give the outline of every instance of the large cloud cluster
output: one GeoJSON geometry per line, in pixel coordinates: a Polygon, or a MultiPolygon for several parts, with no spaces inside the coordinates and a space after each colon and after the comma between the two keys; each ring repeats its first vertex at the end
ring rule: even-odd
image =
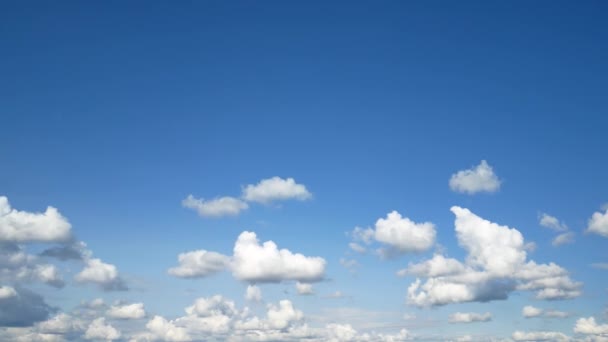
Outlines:
{"type": "Polygon", "coordinates": [[[527,259],[526,245],[522,234],[516,229],[502,226],[479,217],[467,209],[455,206],[450,209],[455,215],[455,229],[459,245],[465,249],[467,256],[464,262],[437,254],[432,259],[411,265],[397,273],[402,276],[411,275],[418,277],[409,287],[407,293],[407,302],[417,306],[433,306],[454,303],[506,299],[510,293],[516,290],[536,291],[536,299],[565,299],[579,296],[581,284],[570,279],[567,270],[553,263],[539,264],[527,259]],[[423,283],[421,277],[427,279],[423,283]]]}

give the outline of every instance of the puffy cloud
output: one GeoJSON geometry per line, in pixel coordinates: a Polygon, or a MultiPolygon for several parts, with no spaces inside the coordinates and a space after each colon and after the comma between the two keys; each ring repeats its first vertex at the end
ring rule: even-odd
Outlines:
{"type": "Polygon", "coordinates": [[[334,323],[326,325],[328,337],[331,342],[349,341],[353,341],[358,334],[356,330],[349,324],[337,324],[334,323]]]}
{"type": "Polygon", "coordinates": [[[108,340],[110,341],[118,339],[121,337],[121,333],[111,325],[105,323],[105,318],[101,317],[93,320],[86,330],[84,338],[90,340],[108,340]]]}
{"type": "Polygon", "coordinates": [[[574,242],[574,238],[575,234],[572,232],[568,232],[557,235],[552,241],[552,245],[556,247],[562,245],[572,243],[574,242]]]}
{"type": "Polygon", "coordinates": [[[482,314],[476,313],[465,313],[457,312],[449,316],[448,322],[453,324],[456,323],[465,323],[480,322],[484,322],[491,321],[492,317],[491,313],[487,312],[482,314]]]}
{"type": "Polygon", "coordinates": [[[292,322],[301,320],[303,317],[303,312],[294,308],[292,303],[288,300],[281,300],[278,305],[269,304],[267,313],[268,321],[271,327],[275,329],[283,329],[289,326],[292,322]]]}
{"type": "Polygon", "coordinates": [[[242,211],[248,209],[247,203],[239,199],[227,196],[210,200],[198,199],[194,198],[193,195],[190,195],[182,201],[182,205],[187,208],[195,210],[202,216],[206,217],[210,217],[233,216],[237,215],[242,211]]]}
{"type": "Polygon", "coordinates": [[[541,315],[543,311],[542,309],[531,306],[524,306],[524,307],[522,310],[522,315],[526,318],[536,317],[541,315]]]}
{"type": "Polygon", "coordinates": [[[0,286],[0,300],[1,300],[13,297],[17,295],[17,293],[13,287],[9,286],[0,286]]]}
{"type": "Polygon", "coordinates": [[[564,334],[560,332],[545,331],[527,332],[519,331],[515,331],[512,335],[512,339],[516,341],[568,341],[571,339],[564,334]]]}
{"type": "MultiPolygon", "coordinates": [[[[396,211],[389,212],[386,218],[381,218],[376,221],[374,229],[370,228],[365,229],[357,227],[352,231],[351,235],[354,240],[362,241],[366,244],[371,244],[373,240],[377,241],[387,246],[378,250],[379,254],[383,257],[392,257],[407,253],[418,253],[429,249],[434,244],[436,235],[435,225],[430,222],[417,223],[406,217],[402,217],[400,213],[396,211]]],[[[353,242],[348,246],[354,250],[361,253],[366,251],[365,247],[353,242]]]]}
{"type": "Polygon", "coordinates": [[[556,217],[549,215],[545,213],[542,213],[539,218],[539,224],[544,227],[552,229],[556,231],[567,231],[568,229],[567,225],[564,223],[559,221],[556,217]]]}
{"type": "Polygon", "coordinates": [[[230,258],[224,255],[215,252],[211,252],[204,250],[198,250],[185,253],[182,253],[178,255],[179,266],[169,269],[168,273],[175,276],[185,278],[201,278],[218,272],[224,269],[228,266],[230,258]]]}
{"type": "Polygon", "coordinates": [[[87,259],[85,268],[74,277],[78,282],[87,283],[93,283],[98,285],[105,291],[120,291],[129,289],[119,275],[115,265],[104,263],[99,259],[87,259]]]}
{"type": "Polygon", "coordinates": [[[312,284],[297,282],[296,283],[296,290],[299,295],[310,295],[314,294],[314,290],[313,289],[312,284]]]}
{"type": "Polygon", "coordinates": [[[172,321],[169,321],[164,318],[160,316],[156,316],[146,324],[146,328],[152,332],[156,338],[160,339],[164,341],[173,342],[184,342],[192,340],[185,329],[181,327],[177,327],[172,321]]]}
{"type": "Polygon", "coordinates": [[[139,319],[145,317],[146,314],[143,303],[132,303],[134,304],[116,305],[111,306],[107,312],[107,315],[112,318],[119,319],[139,319]]]}
{"type": "Polygon", "coordinates": [[[8,282],[23,282],[40,281],[54,287],[60,288],[65,285],[57,269],[54,265],[41,263],[37,257],[26,253],[22,247],[13,243],[8,243],[0,243],[0,280],[8,282]]]}
{"type": "Polygon", "coordinates": [[[320,257],[308,257],[298,253],[293,253],[286,249],[278,249],[277,245],[271,241],[267,241],[260,245],[256,235],[254,232],[245,231],[239,235],[234,247],[234,253],[231,264],[231,268],[234,276],[238,279],[251,282],[279,282],[285,280],[293,280],[305,282],[312,282],[321,280],[324,276],[326,261],[320,257]]]}
{"type": "Polygon", "coordinates": [[[390,246],[391,250],[400,254],[414,252],[421,252],[427,250],[434,244],[436,233],[434,224],[428,222],[420,223],[416,223],[406,217],[404,219],[396,210],[387,215],[386,219],[381,218],[376,221],[374,238],[378,241],[390,246]]]}
{"type": "Polygon", "coordinates": [[[64,313],[61,313],[45,321],[41,322],[37,324],[37,330],[42,333],[47,334],[53,334],[62,335],[67,334],[73,331],[79,331],[84,330],[85,326],[83,321],[64,313]]]}
{"type": "Polygon", "coordinates": [[[608,209],[606,209],[604,213],[599,212],[595,212],[589,220],[588,225],[586,232],[594,233],[608,238],[608,209]]]}
{"type": "Polygon", "coordinates": [[[448,258],[436,253],[433,258],[417,264],[410,263],[408,267],[397,272],[398,276],[412,275],[422,277],[436,277],[445,276],[464,273],[465,269],[464,265],[456,259],[448,258]]]}
{"type": "Polygon", "coordinates": [[[292,178],[283,179],[279,177],[272,177],[272,178],[261,180],[257,185],[248,185],[243,188],[243,193],[242,197],[247,201],[267,204],[274,201],[281,200],[297,199],[298,200],[306,200],[312,198],[312,195],[303,184],[299,184],[292,178]]]}
{"type": "Polygon", "coordinates": [[[34,323],[46,320],[55,309],[51,307],[44,301],[43,297],[31,291],[24,288],[17,287],[12,289],[16,292],[13,296],[11,289],[5,289],[5,297],[0,300],[0,327],[21,327],[32,326],[34,323]]]}
{"type": "Polygon", "coordinates": [[[71,237],[71,226],[67,219],[62,216],[56,208],[48,207],[44,213],[34,213],[23,211],[19,211],[11,207],[7,197],[0,196],[0,241],[21,242],[60,242],[69,240],[71,237]]]}
{"type": "Polygon", "coordinates": [[[574,329],[574,332],[579,333],[590,335],[608,335],[608,324],[598,324],[593,316],[586,318],[579,318],[576,322],[574,329]]]}
{"type": "Polygon", "coordinates": [[[245,299],[249,301],[260,302],[262,299],[262,294],[261,290],[258,286],[252,285],[248,285],[246,291],[245,295],[245,299]]]}
{"type": "Polygon", "coordinates": [[[456,192],[472,194],[480,192],[494,192],[499,190],[501,182],[495,174],[494,175],[493,168],[483,159],[479,165],[470,169],[459,171],[451,176],[449,183],[450,189],[456,192]]]}
{"type": "Polygon", "coordinates": [[[555,264],[538,264],[533,261],[527,261],[526,245],[522,235],[518,230],[497,224],[484,219],[463,208],[452,206],[451,211],[455,214],[455,229],[459,244],[468,253],[464,263],[436,254],[432,259],[416,264],[411,264],[405,269],[398,272],[399,275],[411,275],[428,278],[424,284],[418,279],[408,287],[408,303],[419,306],[440,305],[473,301],[486,301],[504,299],[515,290],[536,291],[536,298],[549,300],[579,297],[581,284],[570,279],[566,270],[555,264]]]}

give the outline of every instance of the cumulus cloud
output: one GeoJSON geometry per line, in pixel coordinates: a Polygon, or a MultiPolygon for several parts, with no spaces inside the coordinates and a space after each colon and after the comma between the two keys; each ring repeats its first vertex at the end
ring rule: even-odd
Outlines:
{"type": "Polygon", "coordinates": [[[531,306],[524,306],[524,308],[522,310],[522,315],[526,318],[528,318],[537,317],[541,315],[543,311],[542,309],[531,306]]]}
{"type": "Polygon", "coordinates": [[[8,242],[0,243],[0,280],[8,282],[26,282],[39,281],[51,286],[59,288],[64,287],[64,282],[60,275],[56,265],[42,263],[36,256],[27,254],[21,246],[8,242]]]}
{"type": "Polygon", "coordinates": [[[451,176],[449,183],[451,190],[456,192],[472,194],[480,192],[495,192],[499,190],[501,182],[495,174],[494,175],[493,168],[483,159],[479,165],[470,169],[459,171],[451,176]]]}
{"type": "Polygon", "coordinates": [[[482,314],[476,313],[465,313],[457,312],[449,316],[448,322],[453,324],[456,323],[465,323],[480,322],[484,322],[491,321],[492,317],[491,313],[487,312],[482,314]]]}
{"type": "Polygon", "coordinates": [[[119,305],[114,305],[109,308],[107,312],[108,316],[115,319],[121,319],[125,320],[132,319],[139,319],[144,318],[146,314],[143,303],[135,303],[131,304],[119,305]]]}
{"type": "Polygon", "coordinates": [[[175,324],[171,321],[169,321],[164,318],[160,316],[156,316],[146,324],[147,329],[151,331],[155,339],[160,339],[164,341],[171,342],[184,342],[193,340],[188,334],[185,328],[175,326],[175,324]]]}
{"type": "Polygon", "coordinates": [[[314,290],[313,289],[312,284],[306,283],[296,282],[295,286],[296,288],[297,293],[300,295],[310,295],[314,294],[314,290]]]}
{"type": "Polygon", "coordinates": [[[193,195],[190,195],[182,201],[182,205],[187,208],[195,210],[199,213],[200,216],[207,217],[236,216],[242,211],[248,209],[248,204],[245,202],[239,199],[227,196],[205,201],[204,199],[198,199],[193,197],[193,195]]]}
{"type": "Polygon", "coordinates": [[[64,335],[76,331],[81,331],[85,329],[85,325],[83,320],[79,319],[64,313],[60,313],[45,321],[41,322],[36,325],[36,329],[43,334],[49,334],[64,335]]]}
{"type": "MultiPolygon", "coordinates": [[[[392,257],[408,253],[418,253],[429,249],[434,244],[436,235],[435,225],[430,222],[417,223],[406,217],[402,217],[400,213],[396,211],[389,212],[386,218],[381,218],[376,221],[374,229],[370,228],[365,229],[357,227],[352,231],[351,236],[356,240],[369,244],[374,240],[381,243],[386,246],[377,250],[382,257],[392,257]]],[[[348,246],[352,249],[358,252],[365,252],[365,248],[353,242],[348,246]]]]}
{"type": "Polygon", "coordinates": [[[88,340],[105,340],[110,341],[119,339],[121,337],[121,333],[115,328],[111,325],[105,323],[105,318],[101,317],[94,320],[88,327],[85,333],[84,338],[88,340]]]}
{"type": "Polygon", "coordinates": [[[87,259],[85,268],[75,276],[76,281],[83,283],[91,283],[96,284],[101,287],[105,291],[123,291],[128,289],[123,279],[120,277],[116,267],[111,264],[105,263],[99,259],[87,259]]]}
{"type": "Polygon", "coordinates": [[[600,235],[604,237],[608,237],[608,209],[606,209],[604,213],[599,212],[595,212],[589,220],[588,225],[586,232],[588,232],[600,235]]]}
{"type": "Polygon", "coordinates": [[[182,253],[178,255],[179,267],[169,268],[168,273],[177,277],[186,278],[201,278],[218,272],[224,269],[228,266],[230,258],[224,255],[215,252],[211,252],[204,250],[198,250],[185,253],[182,253]]]}
{"type": "Polygon", "coordinates": [[[62,216],[57,209],[49,206],[44,213],[36,213],[21,211],[11,208],[8,198],[4,196],[0,196],[0,241],[6,241],[23,243],[34,242],[60,242],[69,240],[71,237],[71,226],[67,219],[62,216]]]}
{"type": "Polygon", "coordinates": [[[283,179],[279,177],[273,177],[271,178],[262,180],[257,184],[254,185],[250,184],[243,188],[242,198],[247,201],[252,202],[256,202],[264,204],[270,203],[274,201],[294,199],[299,200],[307,200],[313,197],[303,184],[299,184],[292,178],[283,179]]]}
{"type": "Polygon", "coordinates": [[[526,243],[518,230],[497,224],[481,218],[467,209],[454,206],[450,209],[455,215],[455,229],[459,244],[467,253],[466,261],[462,262],[436,254],[432,259],[416,264],[411,264],[405,269],[398,272],[399,275],[412,275],[427,278],[425,283],[418,279],[408,287],[407,295],[408,303],[418,306],[441,305],[474,301],[485,301],[506,299],[510,293],[516,290],[529,291],[536,291],[536,298],[549,300],[579,297],[581,284],[570,279],[566,270],[554,263],[542,264],[527,260],[526,243]]]}
{"type": "Polygon", "coordinates": [[[9,286],[0,286],[0,300],[1,300],[13,297],[17,295],[17,293],[13,287],[9,286]]]}
{"type": "Polygon", "coordinates": [[[254,232],[245,231],[239,235],[234,247],[234,252],[231,263],[231,270],[236,278],[244,281],[253,282],[279,282],[285,280],[292,280],[306,282],[313,282],[318,281],[324,278],[326,262],[322,257],[308,257],[298,253],[294,253],[286,249],[278,249],[277,245],[271,241],[267,241],[261,244],[254,232]]]}
{"type": "Polygon", "coordinates": [[[583,318],[584,317],[577,320],[574,328],[574,332],[583,334],[592,335],[608,335],[608,324],[598,324],[594,317],[583,318]]]}
{"type": "Polygon", "coordinates": [[[4,296],[0,301],[0,327],[23,327],[32,326],[34,323],[46,320],[55,310],[44,301],[43,297],[27,289],[18,287],[13,288],[3,287],[4,296]]]}
{"type": "Polygon", "coordinates": [[[245,297],[246,300],[256,302],[260,302],[262,299],[262,294],[261,290],[258,286],[252,285],[248,285],[246,290],[245,297]]]}
{"type": "Polygon", "coordinates": [[[539,224],[544,227],[549,228],[556,231],[567,231],[568,229],[567,225],[564,223],[559,221],[556,217],[549,215],[545,213],[542,213],[539,218],[539,224]]]}
{"type": "Polygon", "coordinates": [[[568,336],[560,332],[546,331],[527,332],[519,331],[515,331],[512,335],[512,339],[516,341],[569,341],[570,339],[568,336]]]}

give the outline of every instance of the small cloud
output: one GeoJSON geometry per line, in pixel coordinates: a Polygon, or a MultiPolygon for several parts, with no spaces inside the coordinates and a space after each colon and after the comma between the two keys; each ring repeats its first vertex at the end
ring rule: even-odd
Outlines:
{"type": "Polygon", "coordinates": [[[559,221],[556,217],[549,215],[545,213],[542,213],[539,218],[539,224],[544,227],[557,231],[564,231],[568,230],[568,226],[564,223],[559,221]]]}
{"type": "Polygon", "coordinates": [[[561,245],[573,243],[575,234],[572,232],[568,232],[557,235],[552,241],[552,245],[556,247],[561,245]]]}
{"type": "Polygon", "coordinates": [[[264,204],[268,204],[274,201],[295,199],[303,201],[312,198],[312,195],[303,184],[299,184],[292,178],[283,179],[279,177],[273,177],[268,179],[262,179],[259,183],[254,185],[250,184],[243,188],[242,198],[249,202],[256,202],[264,204]]]}
{"type": "Polygon", "coordinates": [[[462,193],[473,194],[480,192],[497,192],[500,188],[501,182],[495,174],[494,175],[493,168],[483,159],[479,165],[470,169],[459,171],[451,176],[449,183],[450,189],[453,191],[462,193]]]}
{"type": "Polygon", "coordinates": [[[491,313],[487,312],[482,314],[476,313],[465,313],[457,312],[449,316],[448,322],[452,324],[459,323],[485,322],[490,321],[492,317],[491,313]]]}
{"type": "Polygon", "coordinates": [[[188,195],[188,197],[181,202],[183,206],[190,209],[196,210],[200,216],[207,217],[237,216],[242,211],[248,209],[248,204],[239,199],[227,196],[210,200],[198,199],[193,197],[193,195],[188,195]]]}

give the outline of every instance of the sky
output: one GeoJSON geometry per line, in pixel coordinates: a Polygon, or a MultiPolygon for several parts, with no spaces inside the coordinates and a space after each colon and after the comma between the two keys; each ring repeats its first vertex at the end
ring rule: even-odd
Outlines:
{"type": "Polygon", "coordinates": [[[0,15],[0,340],[20,341],[608,341],[608,163],[606,159],[608,116],[608,29],[606,1],[442,1],[205,1],[1,2],[0,15]]]}

